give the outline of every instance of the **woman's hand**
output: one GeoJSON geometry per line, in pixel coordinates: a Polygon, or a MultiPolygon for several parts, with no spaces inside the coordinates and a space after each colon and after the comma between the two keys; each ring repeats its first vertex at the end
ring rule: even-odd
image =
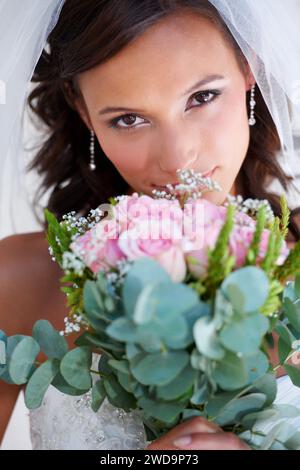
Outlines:
{"type": "Polygon", "coordinates": [[[152,442],[145,450],[176,450],[180,449],[189,450],[251,450],[251,448],[234,434],[229,432],[224,432],[221,428],[201,417],[194,417],[183,422],[161,437],[152,442]]]}

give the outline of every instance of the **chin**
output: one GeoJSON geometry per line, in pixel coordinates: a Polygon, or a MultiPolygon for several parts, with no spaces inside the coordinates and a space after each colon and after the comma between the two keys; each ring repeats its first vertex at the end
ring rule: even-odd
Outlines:
{"type": "Polygon", "coordinates": [[[203,198],[216,205],[223,205],[226,200],[227,193],[224,193],[224,191],[220,192],[212,191],[211,192],[207,192],[207,193],[203,195],[203,198]]]}

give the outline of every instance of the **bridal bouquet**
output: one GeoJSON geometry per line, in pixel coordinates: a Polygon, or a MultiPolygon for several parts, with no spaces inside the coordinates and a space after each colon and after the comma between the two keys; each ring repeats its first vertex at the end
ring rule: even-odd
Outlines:
{"type": "Polygon", "coordinates": [[[300,241],[289,251],[286,240],[290,215],[285,198],[281,198],[281,217],[275,217],[267,201],[228,197],[224,205],[218,207],[202,197],[204,190],[218,190],[218,184],[190,170],[178,172],[180,184],[167,186],[165,191],[156,191],[152,197],[135,193],[131,196],[120,196],[90,212],[86,219],[71,211],[59,222],[51,212],[44,210],[48,224],[47,237],[51,256],[63,269],[65,274],[61,279],[70,312],[65,321],[65,329],[58,333],[47,320],[40,320],[33,326],[32,337],[21,335],[8,337],[0,331],[0,378],[10,383],[26,384],[25,401],[28,408],[39,407],[50,384],[65,394],[81,395],[91,390],[93,411],[98,411],[106,397],[112,405],[127,410],[140,410],[148,440],[155,439],[183,420],[193,416],[201,416],[236,434],[254,449],[300,449],[300,434],[285,418],[300,417],[300,410],[294,406],[274,403],[277,391],[276,370],[282,366],[294,384],[300,386],[299,352],[300,348],[300,241]],[[279,365],[273,366],[267,350],[273,345],[273,333],[278,335],[279,365]],[[69,351],[65,337],[74,332],[81,333],[75,341],[75,348],[69,351]],[[266,419],[273,425],[267,435],[259,425],[266,419]],[[38,363],[36,358],[41,350],[48,358],[46,362],[38,363]],[[97,369],[92,369],[93,353],[98,353],[97,369]]]}

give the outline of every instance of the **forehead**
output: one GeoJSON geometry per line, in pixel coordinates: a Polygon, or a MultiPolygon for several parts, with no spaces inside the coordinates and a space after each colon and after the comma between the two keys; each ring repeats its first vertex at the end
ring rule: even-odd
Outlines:
{"type": "Polygon", "coordinates": [[[124,99],[124,93],[129,100],[147,93],[153,100],[155,92],[168,94],[174,90],[185,90],[194,79],[199,79],[209,74],[228,74],[237,72],[238,66],[234,52],[218,27],[206,18],[194,13],[184,13],[169,16],[149,28],[140,36],[123,49],[115,56],[106,62],[80,75],[78,82],[84,97],[91,104],[95,103],[99,94],[99,100],[105,96],[106,101],[124,99]]]}

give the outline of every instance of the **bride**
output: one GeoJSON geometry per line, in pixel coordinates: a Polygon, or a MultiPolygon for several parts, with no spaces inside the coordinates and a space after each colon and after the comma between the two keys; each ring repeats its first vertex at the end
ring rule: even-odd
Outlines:
{"type": "MultiPolygon", "coordinates": [[[[36,194],[35,210],[42,195],[49,191],[47,207],[59,217],[72,210],[84,215],[112,196],[136,191],[151,195],[153,189],[175,181],[177,168],[192,168],[208,175],[220,183],[223,192],[205,194],[213,203],[222,204],[227,194],[268,200],[276,214],[280,213],[279,197],[272,185],[277,184],[291,198],[294,181],[290,166],[293,150],[291,106],[298,104],[294,82],[297,78],[296,34],[297,28],[295,15],[298,11],[294,0],[288,0],[283,7],[279,0],[245,1],[207,0],[81,0],[1,1],[0,8],[1,25],[6,21],[7,54],[13,55],[14,46],[24,50],[10,69],[11,77],[19,78],[30,62],[35,72],[27,78],[37,84],[26,100],[35,116],[46,126],[45,138],[28,169],[36,170],[42,178],[42,186],[36,194]],[[285,46],[278,40],[281,27],[285,46]]],[[[89,409],[89,394],[79,397],[66,396],[51,386],[40,408],[30,412],[33,449],[248,449],[247,445],[232,434],[199,417],[185,421],[154,442],[147,442],[138,412],[125,413],[105,401],[98,414],[89,409]]],[[[41,231],[11,235],[0,241],[0,328],[11,334],[31,334],[32,325],[41,317],[49,320],[60,331],[67,312],[65,296],[60,290],[59,279],[63,274],[58,265],[51,261],[45,236],[45,221],[40,219],[41,231]]],[[[3,434],[19,392],[19,387],[0,382],[0,440],[3,434]]],[[[279,368],[277,401],[300,404],[299,392],[279,368]]],[[[13,135],[13,107],[18,105],[8,100],[1,121],[0,161],[8,147],[5,128],[13,135]]],[[[300,239],[300,210],[293,203],[288,241],[291,245],[300,239]]],[[[14,152],[15,160],[9,155],[12,172],[17,171],[20,153],[14,152]]],[[[269,351],[273,362],[278,363],[275,338],[275,347],[269,351]]],[[[23,94],[16,89],[16,101],[22,102],[23,94]]],[[[72,334],[68,339],[71,347],[75,338],[72,334]]]]}

